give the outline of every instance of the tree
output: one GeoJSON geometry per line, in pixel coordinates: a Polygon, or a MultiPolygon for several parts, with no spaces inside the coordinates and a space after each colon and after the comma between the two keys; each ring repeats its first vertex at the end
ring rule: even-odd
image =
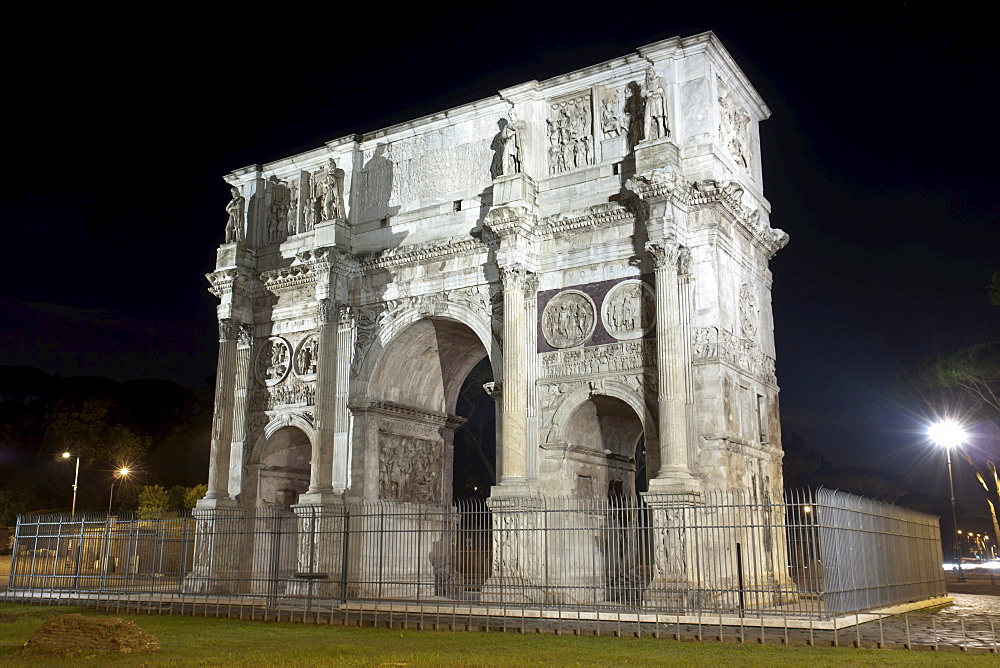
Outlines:
{"type": "Polygon", "coordinates": [[[138,506],[137,515],[139,519],[157,519],[161,518],[171,509],[170,496],[164,488],[158,485],[144,486],[138,497],[138,506]]]}
{"type": "Polygon", "coordinates": [[[1000,341],[994,341],[962,349],[950,354],[932,360],[924,365],[919,372],[918,380],[926,387],[954,388],[974,401],[981,408],[985,406],[994,414],[1000,414],[1000,341]]]}
{"type": "Polygon", "coordinates": [[[192,487],[188,488],[183,498],[183,508],[188,509],[194,508],[199,500],[207,494],[207,484],[199,484],[192,487]]]}
{"type": "Polygon", "coordinates": [[[52,451],[70,450],[77,453],[91,464],[96,461],[108,462],[114,465],[125,465],[138,461],[149,447],[151,439],[128,426],[119,405],[111,399],[68,397],[59,401],[48,416],[43,443],[52,451]]]}

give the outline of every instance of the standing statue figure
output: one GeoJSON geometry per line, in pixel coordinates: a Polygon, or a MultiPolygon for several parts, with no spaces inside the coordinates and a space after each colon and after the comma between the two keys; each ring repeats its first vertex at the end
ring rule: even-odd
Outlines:
{"type": "Polygon", "coordinates": [[[322,203],[324,220],[332,220],[344,218],[343,212],[341,190],[342,179],[344,172],[338,168],[335,159],[330,159],[324,183],[325,185],[325,190],[322,203]]]}
{"type": "Polygon", "coordinates": [[[645,81],[642,88],[642,96],[644,100],[644,139],[649,140],[669,137],[669,128],[667,120],[666,91],[666,86],[662,78],[657,76],[652,66],[646,68],[645,81]]]}
{"type": "Polygon", "coordinates": [[[499,174],[504,176],[520,173],[522,169],[522,132],[525,126],[524,121],[518,121],[512,108],[509,113],[509,119],[503,126],[499,133],[500,147],[500,157],[499,174]]]}
{"type": "Polygon", "coordinates": [[[226,227],[226,243],[243,242],[244,218],[244,211],[245,199],[240,193],[238,188],[232,186],[231,191],[232,198],[226,206],[228,217],[226,227]]]}

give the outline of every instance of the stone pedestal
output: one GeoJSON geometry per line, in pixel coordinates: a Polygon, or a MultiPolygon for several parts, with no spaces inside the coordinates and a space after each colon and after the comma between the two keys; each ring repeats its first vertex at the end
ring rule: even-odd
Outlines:
{"type": "Polygon", "coordinates": [[[487,501],[492,513],[492,559],[491,574],[482,587],[482,601],[489,602],[519,604],[542,604],[548,602],[546,584],[546,539],[542,506],[539,499],[526,496],[503,496],[503,488],[495,487],[491,496],[487,501]]]}
{"type": "Polygon", "coordinates": [[[646,173],[654,169],[662,169],[669,166],[680,166],[679,148],[669,137],[651,140],[645,140],[637,144],[634,151],[635,159],[635,173],[640,174],[646,173]]]}
{"type": "Polygon", "coordinates": [[[240,578],[241,544],[243,533],[245,513],[234,501],[217,499],[202,499],[192,513],[196,522],[196,528],[193,569],[184,579],[184,591],[191,593],[209,593],[224,594],[241,593],[244,584],[240,578]]]}
{"type": "Polygon", "coordinates": [[[350,570],[347,593],[350,598],[386,598],[423,599],[455,593],[451,567],[453,539],[458,516],[447,509],[437,505],[397,502],[381,502],[376,506],[363,506],[363,514],[350,517],[349,548],[350,570]]]}
{"type": "Polygon", "coordinates": [[[534,207],[537,203],[537,186],[534,180],[526,174],[512,174],[514,175],[498,176],[493,183],[493,202],[494,206],[513,204],[529,207],[534,207]]]}
{"type": "Polygon", "coordinates": [[[298,525],[297,558],[296,571],[287,583],[286,594],[298,596],[313,596],[322,598],[343,597],[345,540],[348,529],[347,513],[343,501],[330,495],[305,494],[300,497],[301,504],[293,506],[298,525]]]}
{"type": "Polygon", "coordinates": [[[702,607],[704,601],[697,557],[698,537],[693,521],[696,508],[701,502],[700,496],[692,494],[664,495],[644,494],[644,498],[650,510],[653,545],[652,576],[643,598],[644,606],[679,612],[702,607]]]}

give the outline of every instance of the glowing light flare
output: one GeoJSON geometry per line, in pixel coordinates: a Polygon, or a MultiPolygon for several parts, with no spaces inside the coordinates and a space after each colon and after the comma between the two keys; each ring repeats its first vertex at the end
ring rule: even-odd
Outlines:
{"type": "Polygon", "coordinates": [[[927,431],[928,436],[934,444],[947,448],[955,447],[966,441],[967,436],[962,426],[952,420],[944,420],[930,425],[927,431]]]}

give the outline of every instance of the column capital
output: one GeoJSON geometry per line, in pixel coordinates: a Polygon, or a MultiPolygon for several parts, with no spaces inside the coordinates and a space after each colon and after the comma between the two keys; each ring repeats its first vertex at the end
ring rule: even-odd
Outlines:
{"type": "Polygon", "coordinates": [[[535,275],[528,271],[526,266],[518,262],[510,262],[512,263],[498,265],[501,280],[505,291],[516,290],[525,290],[529,277],[535,275]]]}
{"type": "Polygon", "coordinates": [[[252,347],[254,340],[254,333],[252,324],[240,324],[237,336],[238,340],[238,348],[242,348],[246,349],[252,347]]]}
{"type": "Polygon", "coordinates": [[[666,268],[674,268],[676,271],[681,254],[682,247],[675,242],[668,240],[655,240],[653,241],[647,241],[644,246],[645,250],[652,257],[655,269],[666,268]]]}
{"type": "Polygon", "coordinates": [[[317,319],[320,324],[336,323],[339,322],[339,311],[340,303],[330,298],[323,298],[318,300],[317,305],[317,319]]]}
{"type": "Polygon", "coordinates": [[[355,309],[349,305],[341,303],[338,308],[338,323],[340,327],[351,327],[354,325],[355,317],[354,313],[355,309]]]}
{"type": "Polygon", "coordinates": [[[219,337],[220,341],[231,341],[239,339],[241,334],[241,330],[245,325],[238,320],[230,318],[219,319],[219,337]]]}

